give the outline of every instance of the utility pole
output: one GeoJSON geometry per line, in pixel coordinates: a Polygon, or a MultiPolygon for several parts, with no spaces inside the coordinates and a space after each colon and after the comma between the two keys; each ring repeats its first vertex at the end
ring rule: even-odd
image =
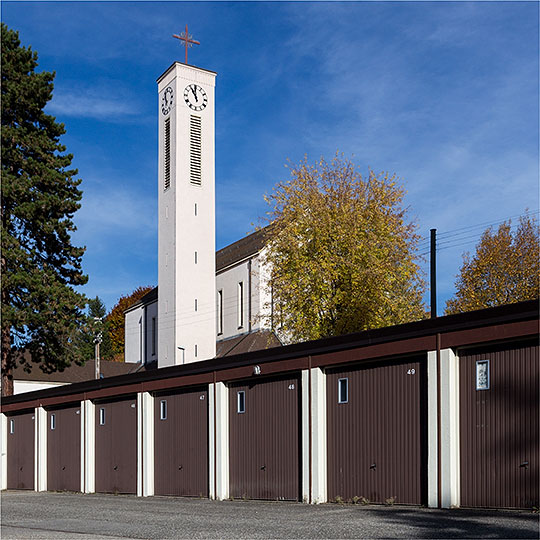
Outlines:
{"type": "Polygon", "coordinates": [[[436,275],[436,229],[431,229],[430,231],[431,235],[430,240],[430,283],[431,305],[431,318],[437,318],[437,312],[436,275]]]}
{"type": "Polygon", "coordinates": [[[97,333],[94,339],[95,349],[95,378],[100,380],[100,345],[102,342],[103,333],[102,335],[101,325],[102,319],[101,317],[94,317],[94,324],[99,323],[99,328],[97,333]]]}

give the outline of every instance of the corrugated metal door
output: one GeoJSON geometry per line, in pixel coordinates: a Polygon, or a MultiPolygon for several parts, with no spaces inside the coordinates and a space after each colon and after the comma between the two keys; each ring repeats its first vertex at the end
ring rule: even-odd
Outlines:
{"type": "Polygon", "coordinates": [[[27,413],[8,416],[7,463],[7,489],[34,489],[34,412],[27,413]]]}
{"type": "Polygon", "coordinates": [[[188,390],[175,393],[156,395],[154,399],[154,453],[155,495],[195,496],[208,496],[208,395],[207,388],[196,390],[188,390]]]}
{"type": "Polygon", "coordinates": [[[536,342],[527,344],[501,345],[494,347],[459,351],[460,387],[460,452],[461,474],[461,506],[490,507],[529,508],[539,505],[539,348],[536,342]]]}
{"type": "Polygon", "coordinates": [[[52,491],[80,491],[81,439],[81,416],[80,405],[66,408],[47,411],[48,422],[47,429],[47,490],[52,491]]]}
{"type": "Polygon", "coordinates": [[[328,495],[330,501],[339,498],[350,500],[356,497],[379,503],[390,501],[400,504],[423,504],[426,496],[427,438],[426,376],[424,359],[414,359],[391,361],[352,368],[329,371],[327,377],[328,495]]]}
{"type": "Polygon", "coordinates": [[[96,491],[108,493],[136,493],[137,489],[137,409],[136,398],[114,401],[95,403],[96,425],[96,491]]]}
{"type": "Polygon", "coordinates": [[[300,392],[299,377],[295,375],[273,379],[263,379],[231,384],[229,392],[230,440],[230,493],[234,498],[299,500],[300,422],[299,418],[300,392]]]}

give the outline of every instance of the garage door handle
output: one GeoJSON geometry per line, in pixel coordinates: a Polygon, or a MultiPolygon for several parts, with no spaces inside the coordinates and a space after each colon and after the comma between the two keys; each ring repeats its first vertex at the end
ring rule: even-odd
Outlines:
{"type": "Polygon", "coordinates": [[[66,467],[64,466],[63,465],[62,470],[65,470],[66,467]]]}
{"type": "Polygon", "coordinates": [[[183,466],[182,465],[178,467],[178,470],[183,470],[183,466]]]}
{"type": "Polygon", "coordinates": [[[261,468],[261,470],[265,471],[266,469],[266,465],[263,465],[261,468]]]}
{"type": "Polygon", "coordinates": [[[375,470],[376,468],[376,463],[374,463],[370,465],[370,469],[372,470],[375,470]]]}
{"type": "Polygon", "coordinates": [[[113,468],[115,471],[118,470],[118,466],[114,466],[113,468]]]}
{"type": "Polygon", "coordinates": [[[527,461],[525,461],[521,463],[520,466],[522,468],[528,469],[529,462],[527,461]]]}

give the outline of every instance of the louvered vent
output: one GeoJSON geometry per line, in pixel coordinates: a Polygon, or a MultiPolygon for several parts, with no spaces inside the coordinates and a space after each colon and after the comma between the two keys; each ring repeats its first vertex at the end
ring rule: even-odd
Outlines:
{"type": "Polygon", "coordinates": [[[165,119],[164,130],[165,128],[164,135],[164,190],[167,190],[170,186],[171,167],[170,166],[171,159],[170,142],[170,118],[165,119]]]}
{"type": "Polygon", "coordinates": [[[201,163],[201,117],[192,115],[190,117],[190,184],[200,186],[202,182],[201,163]]]}

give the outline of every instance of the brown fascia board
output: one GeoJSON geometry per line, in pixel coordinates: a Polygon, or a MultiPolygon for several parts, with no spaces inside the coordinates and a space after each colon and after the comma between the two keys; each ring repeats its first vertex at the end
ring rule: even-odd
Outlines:
{"type": "MultiPolygon", "coordinates": [[[[101,396],[143,391],[146,382],[163,380],[163,387],[171,386],[166,381],[172,378],[178,379],[178,387],[183,385],[179,379],[183,377],[207,375],[199,380],[210,380],[210,374],[228,371],[229,376],[244,376],[249,372],[235,368],[282,361],[287,369],[305,369],[307,357],[321,358],[312,365],[324,366],[354,361],[353,355],[338,355],[342,360],[337,359],[330,361],[327,355],[357,349],[376,350],[377,357],[400,356],[434,350],[436,334],[441,334],[442,347],[468,346],[475,343],[500,341],[538,335],[539,300],[533,300],[513,304],[424,320],[351,334],[295,344],[177,366],[83,382],[6,397],[2,401],[2,411],[7,405],[75,394],[95,394],[101,396]],[[289,361],[296,359],[296,364],[289,361]]],[[[152,384],[152,390],[157,390],[156,384],[152,384]]],[[[231,380],[220,377],[216,380],[231,380]]],[[[356,355],[357,360],[364,355],[356,355]]]]}

